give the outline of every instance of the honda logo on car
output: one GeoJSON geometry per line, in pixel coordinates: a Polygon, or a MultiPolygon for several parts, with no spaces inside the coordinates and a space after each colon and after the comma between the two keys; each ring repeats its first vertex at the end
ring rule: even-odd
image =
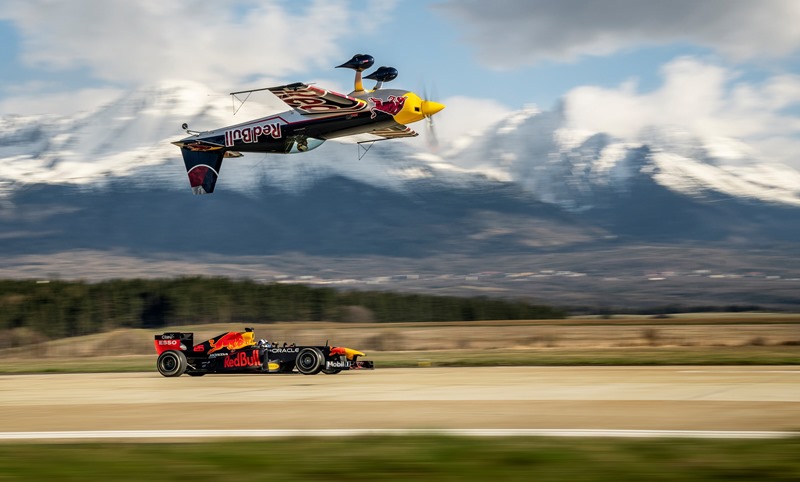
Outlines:
{"type": "Polygon", "coordinates": [[[235,355],[228,356],[223,360],[223,368],[248,367],[260,365],[259,355],[257,350],[253,350],[250,355],[244,352],[240,352],[235,355]]]}

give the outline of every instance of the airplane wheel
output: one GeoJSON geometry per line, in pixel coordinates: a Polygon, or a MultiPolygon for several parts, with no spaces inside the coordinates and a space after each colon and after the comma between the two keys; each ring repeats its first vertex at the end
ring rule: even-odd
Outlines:
{"type": "Polygon", "coordinates": [[[322,353],[319,349],[311,347],[306,347],[299,352],[296,361],[296,367],[299,372],[306,375],[313,375],[319,373],[322,369],[324,358],[322,353]]]}
{"type": "Polygon", "coordinates": [[[187,367],[187,360],[184,354],[179,351],[170,350],[162,353],[157,360],[157,368],[160,374],[166,377],[177,377],[184,373],[187,367]]]}

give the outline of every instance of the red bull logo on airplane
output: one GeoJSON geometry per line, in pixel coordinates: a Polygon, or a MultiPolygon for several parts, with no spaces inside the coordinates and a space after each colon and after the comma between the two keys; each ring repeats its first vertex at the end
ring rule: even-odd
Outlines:
{"type": "Polygon", "coordinates": [[[374,119],[377,115],[378,111],[386,113],[393,116],[401,111],[405,103],[406,97],[391,95],[385,100],[375,97],[370,97],[369,100],[374,103],[374,107],[370,108],[371,114],[371,119],[374,119]]]}
{"type": "Polygon", "coordinates": [[[281,139],[281,124],[277,122],[267,123],[261,125],[256,125],[252,127],[244,127],[227,130],[224,134],[226,147],[234,147],[235,141],[240,140],[245,143],[254,143],[258,142],[259,137],[263,135],[265,136],[269,135],[274,139],[281,139]]]}

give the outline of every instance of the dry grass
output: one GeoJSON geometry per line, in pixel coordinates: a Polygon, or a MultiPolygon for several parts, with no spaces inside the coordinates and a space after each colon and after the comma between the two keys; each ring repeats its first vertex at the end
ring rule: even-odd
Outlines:
{"type": "MultiPolygon", "coordinates": [[[[615,350],[622,354],[633,349],[679,348],[684,350],[727,347],[777,349],[800,352],[800,316],[793,317],[760,315],[748,318],[738,316],[713,319],[707,317],[656,319],[640,317],[608,320],[596,319],[423,323],[376,324],[370,323],[294,322],[254,325],[257,337],[308,345],[331,344],[351,347],[370,352],[437,352],[446,353],[455,351],[500,353],[545,350],[549,352],[577,353],[582,351],[615,350]]],[[[113,356],[153,355],[153,336],[167,330],[139,330],[127,329],[74,338],[36,342],[31,333],[16,333],[17,345],[8,345],[0,350],[0,361],[12,361],[16,359],[62,359],[113,356]]],[[[193,331],[196,343],[229,330],[242,330],[244,326],[232,324],[205,325],[172,327],[169,331],[193,331]]]]}

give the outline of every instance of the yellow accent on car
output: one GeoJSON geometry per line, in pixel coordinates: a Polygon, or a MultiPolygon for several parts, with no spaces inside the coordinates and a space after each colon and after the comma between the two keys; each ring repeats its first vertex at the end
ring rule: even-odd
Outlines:
{"type": "Polygon", "coordinates": [[[352,349],[348,348],[344,348],[346,357],[349,360],[353,360],[354,355],[355,356],[365,356],[365,354],[364,353],[357,350],[352,349]]]}

